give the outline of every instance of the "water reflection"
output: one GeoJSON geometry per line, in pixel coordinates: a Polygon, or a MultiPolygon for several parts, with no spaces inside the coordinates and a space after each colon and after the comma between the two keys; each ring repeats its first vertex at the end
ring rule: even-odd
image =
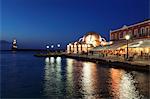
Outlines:
{"type": "Polygon", "coordinates": [[[61,65],[61,57],[57,57],[56,60],[57,65],[61,65]]]}
{"type": "Polygon", "coordinates": [[[144,74],[141,77],[141,74],[137,72],[127,72],[123,70],[110,68],[104,68],[99,65],[96,64],[91,62],[85,62],[79,61],[72,59],[67,58],[67,59],[59,57],[53,58],[55,57],[45,58],[45,72],[44,85],[44,89],[43,93],[44,97],[52,97],[59,98],[63,96],[65,98],[82,98],[86,99],[88,98],[92,99],[99,98],[123,99],[136,99],[147,98],[148,96],[148,90],[145,85],[144,87],[146,88],[139,87],[142,89],[140,89],[136,86],[140,86],[137,84],[141,84],[144,83],[148,81],[148,76],[144,74]],[[142,82],[138,79],[142,79],[141,78],[145,80],[142,82]],[[143,93],[146,93],[144,97],[143,93]]]}
{"type": "MultiPolygon", "coordinates": [[[[113,69],[109,70],[111,71],[111,80],[112,78],[111,83],[111,90],[114,98],[117,99],[139,99],[143,98],[143,97],[142,93],[141,95],[138,89],[136,88],[137,86],[136,84],[138,83],[137,79],[135,79],[133,74],[132,72],[128,72],[121,70],[113,69]]],[[[144,76],[143,77],[144,79],[144,76]]]]}
{"type": "Polygon", "coordinates": [[[45,61],[46,65],[48,63],[50,63],[50,58],[48,56],[46,59],[45,57],[45,61]]]}
{"type": "Polygon", "coordinates": [[[50,64],[53,64],[55,61],[54,57],[50,57],[50,64]]]}
{"type": "Polygon", "coordinates": [[[143,96],[139,94],[139,92],[136,88],[135,84],[137,83],[135,79],[134,80],[133,75],[130,74],[132,73],[124,73],[122,76],[120,84],[119,93],[120,91],[120,99],[141,99],[143,96]]]}
{"type": "Polygon", "coordinates": [[[82,77],[83,81],[82,79],[83,88],[84,92],[83,90],[84,94],[84,98],[87,98],[85,99],[90,98],[94,98],[95,96],[96,86],[98,86],[98,81],[97,83],[96,77],[98,76],[97,73],[96,64],[89,62],[83,62],[83,79],[82,77]]]}
{"type": "Polygon", "coordinates": [[[119,83],[120,85],[121,78],[123,74],[122,72],[124,71],[116,69],[115,69],[111,68],[113,69],[110,69],[110,74],[111,80],[110,81],[111,85],[110,83],[111,87],[111,88],[110,92],[111,90],[110,94],[112,92],[113,97],[117,99],[119,99],[119,97],[118,97],[120,93],[119,92],[119,87],[120,89],[119,83]]]}
{"type": "Polygon", "coordinates": [[[119,69],[108,68],[108,66],[99,64],[99,65],[91,62],[87,62],[79,61],[73,59],[58,57],[51,57],[43,59],[34,57],[30,54],[17,54],[17,53],[13,55],[11,54],[2,54],[1,61],[2,59],[2,67],[1,65],[2,70],[1,75],[2,73],[2,82],[1,80],[2,88],[2,98],[29,98],[52,99],[74,99],[78,98],[83,99],[139,99],[137,98],[149,99],[149,84],[150,86],[149,77],[150,77],[149,73],[146,73],[134,71],[127,71],[119,69]],[[43,63],[45,63],[43,67],[43,63]]]}
{"type": "Polygon", "coordinates": [[[68,95],[72,96],[73,94],[73,59],[66,59],[67,65],[67,83],[68,95]]]}
{"type": "Polygon", "coordinates": [[[72,77],[73,79],[72,86],[73,84],[72,88],[73,90],[71,98],[73,97],[74,99],[74,97],[77,98],[82,98],[83,97],[83,93],[82,88],[83,90],[82,85],[82,72],[83,66],[81,61],[79,61],[73,60],[72,68],[73,66],[72,77]]]}
{"type": "Polygon", "coordinates": [[[58,95],[62,92],[61,91],[59,87],[60,87],[61,77],[61,73],[60,75],[61,69],[61,57],[53,58],[55,57],[47,57],[45,60],[45,65],[46,63],[45,68],[45,74],[44,81],[45,79],[44,86],[44,96],[49,97],[47,96],[55,95],[57,96],[58,95]]]}

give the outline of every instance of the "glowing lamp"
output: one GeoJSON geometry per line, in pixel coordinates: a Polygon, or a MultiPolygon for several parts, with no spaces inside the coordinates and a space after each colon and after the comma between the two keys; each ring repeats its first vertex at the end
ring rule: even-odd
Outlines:
{"type": "Polygon", "coordinates": [[[131,39],[130,38],[130,35],[126,35],[125,38],[127,40],[131,39]]]}
{"type": "Polygon", "coordinates": [[[54,45],[51,45],[51,48],[54,48],[54,45]]]}
{"type": "Polygon", "coordinates": [[[46,48],[49,49],[49,46],[47,44],[46,48]]]}
{"type": "Polygon", "coordinates": [[[88,43],[88,47],[92,47],[89,45],[88,43]]]}
{"type": "Polygon", "coordinates": [[[57,44],[57,47],[60,47],[60,44],[57,44]]]}
{"type": "Polygon", "coordinates": [[[125,38],[127,41],[127,61],[128,59],[128,55],[129,57],[128,52],[128,40],[130,39],[130,35],[126,35],[125,38]]]}
{"type": "Polygon", "coordinates": [[[142,42],[144,41],[139,41],[140,44],[144,43],[142,42]]]}

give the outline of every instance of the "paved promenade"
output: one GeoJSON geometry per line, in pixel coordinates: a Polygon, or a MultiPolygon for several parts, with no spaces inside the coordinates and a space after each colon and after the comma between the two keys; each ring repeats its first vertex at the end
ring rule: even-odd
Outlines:
{"type": "Polygon", "coordinates": [[[144,60],[146,59],[141,59],[141,60],[139,59],[135,60],[133,59],[132,61],[128,61],[123,58],[124,57],[118,56],[105,56],[105,57],[98,55],[86,55],[72,54],[68,54],[67,57],[75,58],[79,60],[84,60],[96,62],[103,62],[109,64],[118,68],[128,68],[138,70],[144,70],[149,71],[150,69],[150,59],[144,60]]]}
{"type": "Polygon", "coordinates": [[[96,55],[83,55],[71,54],[71,56],[73,56],[87,58],[101,59],[103,60],[115,62],[116,61],[128,63],[136,65],[142,65],[140,66],[150,65],[150,59],[134,59],[130,61],[125,60],[122,56],[112,56],[108,55],[110,56],[105,56],[103,57],[99,55],[94,54],[96,55]]]}

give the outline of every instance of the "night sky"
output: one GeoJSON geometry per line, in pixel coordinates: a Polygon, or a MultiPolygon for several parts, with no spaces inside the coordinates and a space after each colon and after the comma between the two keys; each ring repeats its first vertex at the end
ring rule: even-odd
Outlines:
{"type": "Polygon", "coordinates": [[[2,26],[0,26],[2,35],[1,40],[12,41],[13,38],[16,38],[20,44],[20,48],[44,48],[46,44],[55,44],[60,43],[63,47],[68,43],[76,40],[83,36],[86,32],[93,31],[98,32],[102,36],[109,40],[109,31],[115,29],[122,27],[123,24],[127,25],[136,23],[144,20],[149,18],[148,11],[149,4],[149,0],[1,0],[1,12],[0,14],[2,26]]]}

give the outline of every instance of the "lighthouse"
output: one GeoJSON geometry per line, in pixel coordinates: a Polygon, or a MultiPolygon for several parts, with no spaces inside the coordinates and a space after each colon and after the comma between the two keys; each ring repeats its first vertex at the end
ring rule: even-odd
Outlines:
{"type": "Polygon", "coordinates": [[[17,50],[17,40],[15,38],[12,43],[12,50],[17,50]]]}

